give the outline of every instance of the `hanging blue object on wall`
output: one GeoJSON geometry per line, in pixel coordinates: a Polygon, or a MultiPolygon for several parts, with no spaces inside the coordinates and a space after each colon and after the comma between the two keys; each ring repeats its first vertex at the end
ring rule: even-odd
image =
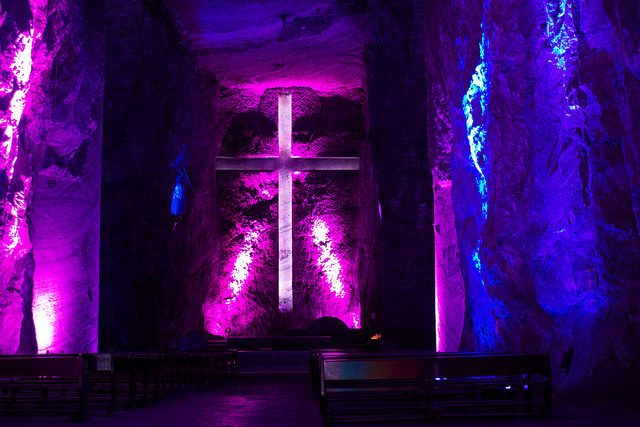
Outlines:
{"type": "Polygon", "coordinates": [[[181,176],[178,176],[174,187],[172,198],[171,206],[170,210],[172,215],[178,216],[182,216],[186,209],[186,199],[185,190],[180,181],[181,176]]]}
{"type": "Polygon", "coordinates": [[[173,216],[182,216],[185,214],[187,205],[187,199],[186,189],[183,183],[188,184],[191,188],[191,184],[187,174],[185,166],[186,159],[185,146],[180,146],[176,158],[171,164],[171,168],[176,172],[176,179],[172,194],[172,197],[170,211],[173,216]]]}

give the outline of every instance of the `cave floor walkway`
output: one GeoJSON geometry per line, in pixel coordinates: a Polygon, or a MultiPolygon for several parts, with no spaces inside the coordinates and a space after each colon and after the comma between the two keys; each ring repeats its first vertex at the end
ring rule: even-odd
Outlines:
{"type": "MultiPolygon", "coordinates": [[[[158,403],[131,411],[122,411],[110,416],[104,416],[98,413],[93,414],[91,420],[84,422],[69,422],[64,419],[37,420],[26,418],[0,418],[0,426],[30,427],[35,426],[109,426],[124,427],[203,426],[207,427],[290,426],[314,427],[323,425],[321,414],[317,403],[311,396],[310,377],[304,374],[280,374],[242,374],[209,391],[197,392],[168,398],[158,403]]],[[[479,419],[445,420],[438,422],[380,423],[379,426],[440,426],[444,427],[511,426],[640,426],[640,407],[635,411],[595,407],[588,408],[562,406],[554,408],[554,415],[548,419],[533,418],[511,419],[479,419]]]]}

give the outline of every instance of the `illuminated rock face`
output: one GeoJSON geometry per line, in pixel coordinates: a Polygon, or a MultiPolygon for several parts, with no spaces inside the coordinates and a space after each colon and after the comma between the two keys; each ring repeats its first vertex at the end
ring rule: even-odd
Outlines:
{"type": "Polygon", "coordinates": [[[31,5],[27,0],[14,4],[2,21],[1,28],[3,33],[2,70],[0,89],[4,102],[1,110],[0,123],[3,132],[0,156],[0,200],[2,212],[0,227],[0,326],[3,332],[0,342],[0,353],[31,352],[35,351],[35,339],[30,308],[32,296],[33,257],[28,225],[28,210],[32,197],[31,185],[33,173],[25,152],[25,140],[20,136],[19,125],[23,117],[29,90],[33,59],[32,54],[34,38],[34,23],[31,5]]]}
{"type": "Polygon", "coordinates": [[[84,2],[61,1],[50,7],[43,1],[9,1],[2,24],[4,52],[2,93],[9,101],[3,113],[2,191],[3,215],[1,229],[0,321],[3,332],[0,341],[0,353],[60,351],[72,352],[95,351],[97,347],[98,267],[101,133],[104,44],[99,6],[85,7],[84,2]]]}
{"type": "Polygon", "coordinates": [[[218,191],[221,214],[220,243],[221,254],[218,266],[218,280],[211,282],[206,302],[203,307],[206,330],[217,335],[263,335],[269,330],[278,312],[277,216],[278,172],[218,172],[218,191]]]}
{"type": "MultiPolygon", "coordinates": [[[[434,175],[452,185],[450,199],[441,187],[435,190],[444,196],[439,209],[453,205],[457,238],[445,237],[449,248],[458,247],[466,300],[457,299],[441,313],[447,349],[494,351],[551,351],[555,382],[560,390],[612,391],[638,381],[638,349],[634,344],[640,335],[639,300],[638,177],[638,102],[640,94],[638,7],[625,2],[520,1],[506,4],[492,0],[433,4],[426,32],[429,43],[427,75],[434,84],[430,91],[434,175]],[[477,136],[485,132],[483,154],[477,157],[477,136]],[[487,179],[484,190],[478,182],[479,171],[487,179]],[[455,327],[464,316],[464,328],[455,327]]],[[[449,267],[442,285],[448,289],[459,289],[454,256],[441,252],[449,267]]]]}
{"type": "Polygon", "coordinates": [[[207,0],[171,0],[167,2],[187,32],[189,45],[197,55],[199,67],[213,73],[225,88],[253,93],[260,97],[268,88],[281,87],[309,87],[326,94],[337,94],[348,89],[363,88],[365,63],[362,54],[364,44],[368,41],[367,0],[263,0],[259,2],[241,2],[230,0],[211,2],[207,0]]]}
{"type": "MultiPolygon", "coordinates": [[[[351,327],[360,327],[360,309],[354,258],[358,240],[356,210],[357,171],[292,171],[293,191],[293,309],[290,313],[278,309],[278,269],[277,250],[279,181],[278,172],[241,172],[219,170],[218,174],[221,215],[221,251],[218,279],[211,284],[204,310],[207,330],[216,334],[250,334],[281,333],[288,328],[305,328],[311,321],[323,316],[338,317],[351,327]]],[[[322,96],[310,88],[291,88],[293,128],[291,155],[308,157],[357,156],[363,135],[362,93],[358,91],[332,96],[322,96]]],[[[228,112],[227,130],[221,146],[221,154],[225,156],[277,156],[277,96],[281,89],[273,88],[251,103],[237,103],[243,98],[236,98],[228,112]]]]}
{"type": "Polygon", "coordinates": [[[360,242],[357,232],[358,226],[356,212],[356,190],[358,186],[358,173],[351,171],[334,171],[328,172],[316,171],[314,172],[302,172],[294,176],[295,230],[294,255],[298,261],[294,266],[294,299],[301,303],[297,311],[298,323],[303,324],[323,316],[337,317],[350,327],[360,328],[360,306],[355,259],[355,252],[360,242]]]}
{"type": "MultiPolygon", "coordinates": [[[[149,7],[149,2],[110,2],[106,68],[105,113],[105,140],[103,160],[103,212],[101,244],[101,345],[106,349],[173,345],[172,339],[202,327],[218,332],[211,305],[217,298],[236,297],[255,310],[239,321],[235,332],[258,333],[305,325],[321,312],[322,301],[307,301],[301,296],[300,312],[279,319],[277,303],[277,280],[270,276],[275,270],[272,222],[255,241],[249,219],[271,220],[278,187],[267,178],[253,183],[251,174],[213,173],[216,155],[277,155],[277,91],[265,91],[271,87],[312,86],[313,90],[293,94],[293,155],[343,155],[356,156],[364,135],[363,98],[364,63],[361,55],[366,25],[366,8],[332,2],[305,2],[273,2],[247,10],[240,2],[197,2],[196,14],[182,22],[189,27],[189,38],[200,31],[209,31],[208,37],[221,37],[211,46],[193,42],[190,53],[180,44],[184,40],[166,9],[149,7]],[[187,209],[174,228],[169,206],[179,170],[170,167],[184,150],[185,169],[191,182],[180,180],[187,209]],[[277,11],[292,6],[295,13],[280,32],[281,19],[277,11]],[[203,21],[220,24],[232,32],[210,31],[209,24],[198,27],[203,21]],[[257,265],[260,272],[254,285],[248,282],[257,275],[250,268],[257,265]],[[249,213],[235,212],[233,207],[248,207],[249,213]],[[255,37],[268,39],[264,45],[255,42],[255,37]],[[224,193],[233,184],[239,188],[224,193]],[[192,59],[198,57],[198,71],[192,59]],[[236,152],[224,152],[230,145],[236,152]],[[231,247],[233,252],[220,252],[231,247]]],[[[331,240],[347,266],[340,270],[346,277],[356,263],[354,246],[361,233],[346,221],[337,228],[349,244],[331,240]]],[[[299,289],[328,288],[327,296],[333,295],[322,266],[314,262],[309,268],[315,268],[299,289]]],[[[166,2],[178,14],[192,14],[194,2],[166,2]]],[[[309,229],[304,246],[320,255],[329,242],[314,243],[309,229]]],[[[358,297],[346,293],[348,324],[354,324],[352,312],[358,297]]],[[[348,218],[355,216],[356,208],[344,206],[348,218]]],[[[353,173],[344,185],[357,181],[358,172],[353,173]]],[[[351,287],[356,278],[348,278],[343,288],[351,287]]],[[[337,270],[327,267],[327,276],[337,270]]],[[[326,314],[346,312],[341,308],[326,314]]],[[[294,278],[294,298],[298,280],[294,278]]]]}
{"type": "Polygon", "coordinates": [[[91,5],[76,1],[60,2],[57,12],[49,11],[48,22],[42,36],[44,44],[36,53],[33,72],[42,71],[34,76],[29,114],[31,118],[26,127],[27,137],[33,145],[34,193],[31,222],[35,266],[34,283],[33,315],[39,352],[67,352],[97,351],[98,341],[100,208],[101,157],[102,149],[102,96],[104,85],[104,32],[102,10],[99,4],[91,5]]]}

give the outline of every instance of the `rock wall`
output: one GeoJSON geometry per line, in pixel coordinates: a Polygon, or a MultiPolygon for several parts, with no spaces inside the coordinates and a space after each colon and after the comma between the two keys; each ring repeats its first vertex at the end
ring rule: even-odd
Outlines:
{"type": "MultiPolygon", "coordinates": [[[[456,218],[452,196],[453,179],[452,172],[454,165],[452,157],[457,145],[453,144],[454,132],[454,120],[460,120],[461,109],[451,108],[451,104],[457,105],[452,98],[457,97],[460,92],[459,83],[459,64],[451,59],[457,55],[456,46],[462,38],[453,38],[451,34],[466,34],[472,36],[468,28],[457,27],[461,24],[454,13],[447,13],[446,7],[437,2],[428,2],[425,21],[427,98],[428,153],[433,180],[435,273],[436,291],[436,338],[438,351],[458,351],[464,326],[466,289],[460,262],[460,251],[456,229],[456,218]],[[449,33],[447,28],[456,28],[449,33]]],[[[467,11],[471,12],[474,8],[468,7],[467,11]]]]}
{"type": "MultiPolygon", "coordinates": [[[[248,172],[218,170],[219,228],[220,253],[217,259],[218,275],[211,283],[204,308],[207,330],[215,334],[257,335],[280,334],[291,328],[306,328],[311,321],[323,316],[335,316],[351,327],[360,327],[360,311],[355,254],[359,239],[356,217],[358,172],[354,171],[293,171],[293,313],[281,313],[278,309],[278,172],[248,172]]],[[[278,156],[277,124],[279,91],[288,90],[292,95],[292,155],[305,157],[358,156],[364,137],[363,92],[358,90],[323,93],[307,87],[271,88],[260,94],[245,90],[223,88],[220,98],[222,113],[218,126],[224,130],[219,153],[224,156],[278,156]]]]}
{"type": "Polygon", "coordinates": [[[103,1],[57,1],[48,3],[48,19],[35,64],[51,63],[48,74],[37,81],[37,88],[31,92],[31,107],[25,133],[33,145],[32,161],[35,173],[33,188],[34,194],[31,219],[33,252],[35,262],[33,312],[39,351],[66,352],[97,351],[99,281],[100,199],[102,132],[102,117],[104,78],[104,46],[103,1]]]}
{"type": "Polygon", "coordinates": [[[381,333],[387,345],[398,348],[435,348],[434,290],[433,203],[432,181],[427,148],[427,90],[425,71],[424,3],[411,1],[387,2],[372,2],[372,41],[367,50],[367,87],[372,170],[378,205],[379,219],[369,217],[373,225],[379,222],[379,228],[374,230],[375,252],[373,258],[376,267],[375,282],[372,286],[370,304],[379,308],[371,322],[371,328],[381,333]]]}
{"type": "MultiPolygon", "coordinates": [[[[578,392],[593,395],[638,389],[638,322],[640,241],[638,237],[638,138],[637,127],[639,87],[639,9],[633,2],[613,1],[508,1],[434,2],[425,28],[431,51],[427,75],[432,84],[430,129],[438,156],[451,160],[434,163],[435,175],[451,169],[452,198],[466,301],[448,314],[457,325],[464,310],[464,328],[454,332],[462,350],[551,352],[554,382],[563,397],[578,392]]],[[[455,258],[446,258],[452,272],[456,270],[455,258]]],[[[458,288],[454,274],[450,280],[451,287],[458,288]]]]}
{"type": "Polygon", "coordinates": [[[108,1],[107,13],[108,33],[106,53],[105,122],[102,168],[102,182],[100,348],[143,349],[173,347],[177,338],[187,335],[190,330],[203,329],[202,304],[212,269],[212,256],[215,252],[214,166],[215,144],[211,131],[216,113],[212,108],[217,92],[215,79],[205,78],[201,81],[193,58],[182,44],[183,37],[175,27],[173,19],[161,1],[114,1],[108,1]],[[185,211],[176,216],[171,213],[172,197],[177,183],[181,185],[186,203],[185,211]]]}
{"type": "Polygon", "coordinates": [[[100,170],[104,52],[104,30],[102,24],[102,1],[27,1],[7,2],[2,3],[3,70],[2,93],[3,160],[2,273],[0,280],[0,320],[1,326],[0,353],[60,351],[73,352],[97,350],[98,265],[100,170]]]}
{"type": "Polygon", "coordinates": [[[31,187],[33,171],[26,154],[27,150],[26,144],[19,131],[29,90],[33,59],[32,52],[34,43],[32,33],[36,24],[32,10],[32,5],[27,0],[9,5],[2,5],[2,17],[0,29],[2,33],[2,74],[1,87],[3,102],[1,108],[2,146],[0,170],[0,194],[2,205],[2,221],[0,225],[0,323],[3,334],[0,344],[0,353],[34,352],[36,348],[34,327],[31,312],[31,302],[33,295],[33,255],[29,233],[28,219],[32,196],[31,187]]]}

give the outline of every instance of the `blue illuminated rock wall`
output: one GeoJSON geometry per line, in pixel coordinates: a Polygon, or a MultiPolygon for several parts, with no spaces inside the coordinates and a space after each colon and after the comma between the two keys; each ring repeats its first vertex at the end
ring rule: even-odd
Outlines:
{"type": "Polygon", "coordinates": [[[449,160],[433,163],[434,172],[451,171],[452,199],[467,304],[451,316],[465,312],[460,350],[551,352],[554,380],[560,391],[631,389],[640,377],[640,312],[640,245],[638,222],[639,147],[638,128],[640,88],[640,10],[633,2],[526,1],[507,2],[483,1],[431,4],[434,14],[427,18],[427,37],[437,44],[426,74],[438,84],[430,95],[431,138],[432,149],[449,160]],[[445,115],[436,110],[445,100],[449,104],[445,115]],[[486,189],[482,189],[481,174],[486,178],[486,189]],[[477,152],[478,137],[485,145],[477,152]]]}

